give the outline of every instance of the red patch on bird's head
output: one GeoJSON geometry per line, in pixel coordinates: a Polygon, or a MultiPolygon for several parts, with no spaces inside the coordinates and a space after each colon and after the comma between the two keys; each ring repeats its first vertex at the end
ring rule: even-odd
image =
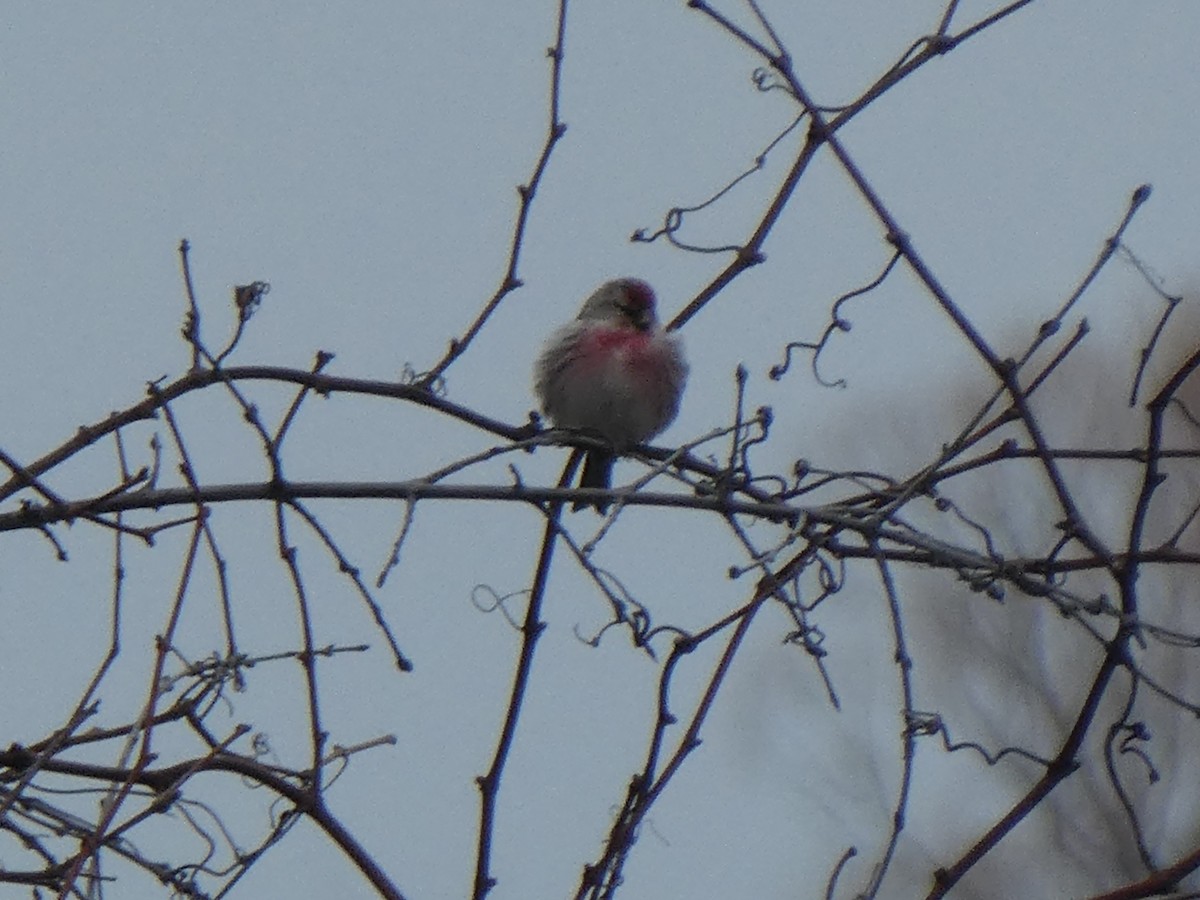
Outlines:
{"type": "Polygon", "coordinates": [[[622,285],[628,299],[628,304],[631,308],[643,310],[653,309],[655,305],[655,295],[653,290],[646,282],[636,279],[622,279],[622,285]]]}

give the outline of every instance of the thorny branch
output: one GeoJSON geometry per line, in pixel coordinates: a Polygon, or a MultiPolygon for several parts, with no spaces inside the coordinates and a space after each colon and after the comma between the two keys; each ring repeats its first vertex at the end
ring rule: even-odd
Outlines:
{"type": "Polygon", "coordinates": [[[519,276],[519,263],[533,202],[548,166],[553,151],[566,132],[567,127],[560,117],[560,101],[567,23],[568,0],[559,0],[555,42],[547,51],[551,69],[549,97],[549,117],[547,134],[531,175],[527,182],[518,186],[519,204],[511,241],[507,266],[499,286],[461,337],[452,340],[444,356],[429,370],[416,378],[416,385],[422,388],[432,390],[441,384],[447,369],[462,356],[504,299],[523,284],[519,276]]]}

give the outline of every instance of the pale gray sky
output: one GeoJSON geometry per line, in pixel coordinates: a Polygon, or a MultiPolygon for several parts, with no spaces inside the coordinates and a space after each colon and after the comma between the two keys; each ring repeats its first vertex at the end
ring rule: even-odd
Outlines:
{"type": "MultiPolygon", "coordinates": [[[[307,367],[318,348],[338,353],[330,372],[385,379],[432,364],[501,280],[517,198],[543,140],[554,2],[129,4],[72,2],[10,5],[0,16],[0,385],[1,448],[27,462],[143,393],[146,381],[182,373],[191,359],[178,334],[184,308],[176,246],[187,237],[209,342],[222,345],[230,286],[262,278],[273,286],[234,361],[307,367]]],[[[947,287],[1002,354],[1017,352],[1085,272],[1141,182],[1155,187],[1128,240],[1177,292],[1195,280],[1200,191],[1194,156],[1200,141],[1200,5],[1190,1],[1097,3],[1037,2],[903,82],[841,133],[846,146],[947,287]]],[[[517,291],[448,378],[450,399],[516,423],[532,408],[528,370],[542,340],[599,280],[628,272],[651,280],[669,317],[729,260],[627,241],[634,229],[658,227],[667,208],[697,204],[745,169],[795,113],[784,95],[754,90],[755,57],[683,3],[577,0],[570,8],[561,107],[568,130],[553,156],[530,220],[517,291]]],[[[500,615],[483,616],[469,602],[474,585],[519,592],[530,580],[541,522],[524,508],[425,503],[400,570],[379,594],[417,671],[397,676],[357,602],[308,541],[321,643],[372,641],[373,653],[324,666],[331,740],[347,744],[394,732],[399,744],[359,756],[329,797],[410,899],[466,895],[478,816],[474,777],[487,768],[517,640],[500,615]]],[[[891,812],[898,759],[895,685],[885,620],[873,595],[831,609],[823,623],[844,711],[831,712],[810,661],[778,643],[788,624],[772,610],[715,709],[703,746],[655,812],[629,865],[623,897],[820,897],[834,860],[851,843],[873,860],[891,812]]],[[[833,339],[822,368],[848,390],[818,388],[803,362],[780,384],[765,378],[786,342],[819,336],[834,297],[870,280],[888,258],[881,230],[832,158],[823,151],[764,249],[768,262],[743,276],[684,329],[693,373],[681,418],[661,440],[674,445],[728,422],[735,365],[752,366],[747,406],[773,405],[777,429],[760,465],[782,473],[800,455],[826,467],[878,466],[903,476],[928,459],[985,387],[982,368],[906,271],[843,311],[854,329],[833,339]]],[[[608,609],[564,555],[555,576],[537,680],[502,793],[494,898],[570,897],[643,753],[657,669],[614,633],[595,651],[573,637],[603,625],[608,609]]],[[[112,543],[79,525],[62,533],[73,563],[58,566],[40,538],[8,535],[0,547],[0,599],[10,623],[0,641],[3,743],[34,740],[62,721],[103,649],[112,543]]],[[[699,628],[746,599],[750,584],[725,580],[726,567],[743,561],[717,519],[634,509],[596,553],[661,620],[699,628]]],[[[488,438],[398,405],[333,400],[311,403],[286,462],[293,478],[401,479],[490,446],[488,438]]],[[[847,103],[938,22],[944,2],[763,2],[809,88],[824,105],[847,103]]],[[[943,778],[913,806],[914,829],[946,843],[902,849],[894,896],[919,896],[928,872],[1012,800],[1012,782],[928,750],[943,778]],[[961,798],[962,785],[978,786],[978,804],[961,798]]],[[[268,510],[220,509],[246,651],[265,653],[295,647],[289,589],[277,565],[268,510]]],[[[112,722],[141,702],[150,643],[175,588],[183,537],[167,534],[156,551],[131,550],[129,631],[112,722]]],[[[303,825],[234,892],[233,897],[370,896],[359,877],[303,825]]],[[[1087,297],[1095,344],[1130,369],[1156,312],[1154,295],[1118,267],[1087,297]]],[[[233,409],[216,396],[181,410],[205,481],[256,480],[264,470],[233,409]]],[[[721,204],[692,218],[682,236],[698,243],[737,243],[774,192],[799,138],[790,139],[721,204]]],[[[394,505],[315,506],[371,577],[386,558],[401,513],[394,505]]],[[[284,663],[228,711],[228,722],[260,721],[297,699],[298,670],[284,663]]],[[[529,482],[552,482],[563,454],[546,450],[475,469],[463,480],[507,483],[510,461],[529,482]]],[[[103,490],[116,466],[106,445],[54,482],[65,490],[103,490]]],[[[190,628],[197,657],[219,646],[212,604],[197,603],[190,628]]],[[[1002,872],[1008,896],[1051,896],[1020,866],[1002,872]]],[[[304,722],[271,719],[272,747],[304,746],[304,722]]],[[[962,2],[955,22],[975,21],[996,3],[962,2]]],[[[248,845],[263,823],[253,812],[234,819],[248,845]]],[[[155,886],[133,880],[109,896],[152,896],[155,886]]],[[[137,464],[147,459],[147,430],[130,435],[137,464]]],[[[866,865],[846,870],[850,885],[866,885],[866,865]]],[[[717,4],[749,25],[745,3],[717,4]]],[[[1033,826],[1013,846],[1046,840],[1033,826]]]]}

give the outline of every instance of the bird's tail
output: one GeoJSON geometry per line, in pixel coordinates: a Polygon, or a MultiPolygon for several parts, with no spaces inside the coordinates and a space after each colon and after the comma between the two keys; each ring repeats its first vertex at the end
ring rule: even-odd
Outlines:
{"type": "MultiPolygon", "coordinates": [[[[608,490],[611,486],[611,478],[615,457],[612,452],[592,449],[586,453],[583,469],[579,484],[579,488],[594,488],[608,490]]],[[[609,505],[607,501],[598,500],[596,501],[578,501],[573,504],[573,510],[577,511],[586,506],[592,505],[601,515],[605,514],[609,505]]]]}

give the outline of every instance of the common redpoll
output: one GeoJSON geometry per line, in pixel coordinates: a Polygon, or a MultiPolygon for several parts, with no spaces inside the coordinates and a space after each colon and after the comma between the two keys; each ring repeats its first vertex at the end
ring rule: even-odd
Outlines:
{"type": "MultiPolygon", "coordinates": [[[[648,284],[636,279],[624,278],[604,282],[584,303],[577,318],[551,335],[535,367],[535,389],[544,413],[556,427],[590,432],[610,443],[613,450],[588,450],[579,487],[609,489],[615,454],[661,433],[677,415],[688,371],[678,336],[663,331],[656,316],[654,292],[648,284]]],[[[598,501],[592,504],[603,514],[608,502],[598,501]]],[[[587,504],[578,502],[575,510],[587,504]]]]}

